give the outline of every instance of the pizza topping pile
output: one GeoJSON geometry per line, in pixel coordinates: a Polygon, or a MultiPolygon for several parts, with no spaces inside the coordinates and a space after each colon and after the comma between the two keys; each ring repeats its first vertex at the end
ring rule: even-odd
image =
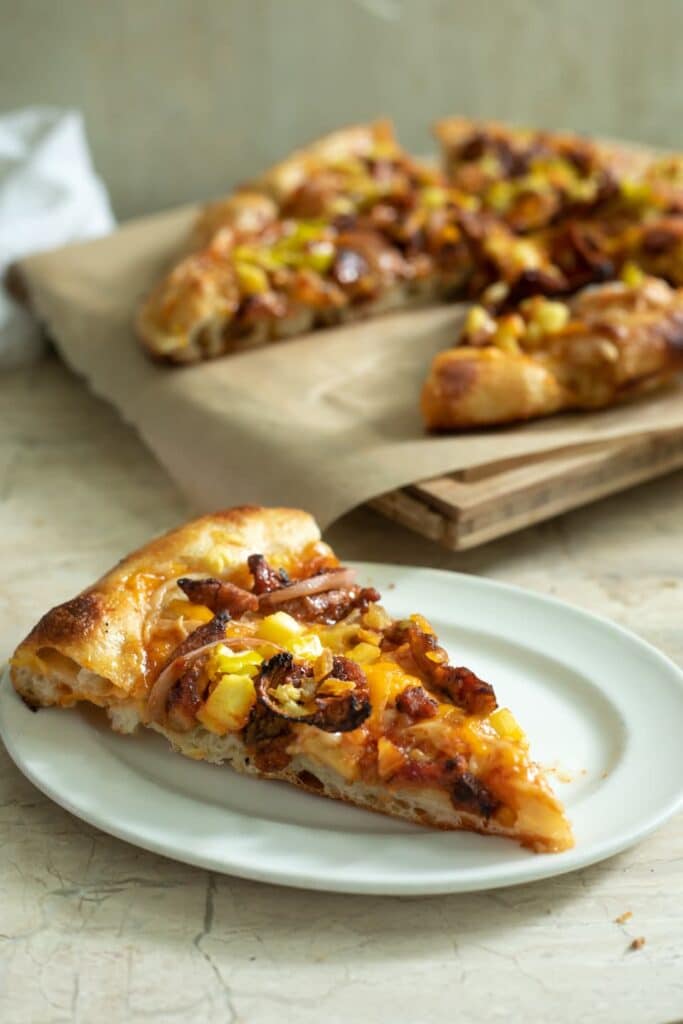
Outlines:
{"type": "MultiPolygon", "coordinates": [[[[417,615],[394,621],[380,605],[378,591],[356,585],[353,570],[313,560],[299,567],[273,568],[261,554],[253,554],[236,582],[213,578],[182,577],[177,581],[189,610],[197,601],[212,617],[191,631],[167,657],[151,689],[146,712],[151,720],[182,733],[199,727],[219,736],[239,733],[262,771],[279,770],[302,752],[341,773],[349,781],[360,779],[369,784],[393,781],[406,785],[446,787],[455,806],[487,817],[503,811],[501,796],[507,777],[527,751],[523,734],[508,709],[498,708],[493,688],[466,668],[452,666],[427,620],[417,615]]],[[[159,624],[164,622],[164,608],[157,610],[159,624]]],[[[183,604],[168,593],[168,604],[183,604]]]]}

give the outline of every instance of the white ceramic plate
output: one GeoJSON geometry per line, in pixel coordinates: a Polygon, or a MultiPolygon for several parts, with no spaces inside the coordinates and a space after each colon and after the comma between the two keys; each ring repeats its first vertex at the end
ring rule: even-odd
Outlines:
{"type": "Polygon", "coordinates": [[[551,777],[575,828],[576,848],[562,854],[536,855],[507,840],[464,833],[433,832],[309,795],[283,784],[242,777],[228,769],[192,762],[170,752],[164,739],[144,730],[132,738],[112,734],[100,714],[83,710],[29,712],[5,679],[0,689],[0,732],[17,766],[40,789],[66,809],[107,832],[152,851],[221,872],[304,888],[375,894],[422,894],[477,890],[505,886],[553,876],[601,860],[636,842],[674,813],[683,795],[683,672],[653,648],[616,625],[551,599],[476,577],[419,568],[360,563],[360,577],[379,588],[390,611],[400,617],[418,609],[428,617],[454,658],[494,683],[500,704],[508,704],[528,733],[536,760],[558,769],[551,777]]]}

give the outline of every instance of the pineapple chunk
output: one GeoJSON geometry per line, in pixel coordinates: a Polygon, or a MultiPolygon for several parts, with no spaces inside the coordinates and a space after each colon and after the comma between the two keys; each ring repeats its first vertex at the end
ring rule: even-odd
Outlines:
{"type": "Polygon", "coordinates": [[[525,740],[525,734],[508,708],[502,707],[495,710],[489,717],[489,721],[501,738],[509,740],[512,742],[521,742],[525,740]]]}
{"type": "Polygon", "coordinates": [[[380,737],[378,741],[378,772],[381,779],[385,780],[395,773],[404,764],[404,757],[402,753],[396,745],[385,737],[380,737]]]}
{"type": "Polygon", "coordinates": [[[301,660],[316,660],[323,652],[323,647],[320,638],[317,634],[305,632],[303,626],[287,613],[280,611],[263,618],[258,630],[258,636],[263,639],[279,645],[301,660]]]}
{"type": "Polygon", "coordinates": [[[546,300],[542,299],[540,302],[536,303],[532,311],[532,322],[536,323],[545,333],[555,333],[561,331],[567,324],[569,320],[569,310],[566,304],[561,302],[546,300]]]}
{"type": "Polygon", "coordinates": [[[463,332],[466,336],[473,336],[481,334],[492,335],[495,331],[496,325],[494,320],[483,306],[478,305],[474,305],[469,311],[465,320],[463,332]]]}
{"type": "Polygon", "coordinates": [[[226,645],[220,645],[214,649],[209,660],[208,670],[211,679],[226,674],[235,674],[246,675],[252,678],[258,673],[258,667],[263,663],[263,657],[258,651],[252,650],[235,652],[226,645]]]}
{"type": "Polygon", "coordinates": [[[630,261],[623,266],[621,273],[621,279],[626,286],[635,288],[641,285],[645,279],[645,275],[641,269],[634,263],[630,261]]]}
{"type": "Polygon", "coordinates": [[[518,354],[520,350],[518,341],[524,333],[525,329],[525,325],[521,316],[515,313],[511,313],[499,319],[497,328],[492,340],[494,345],[503,351],[512,354],[518,354]]]}
{"type": "Polygon", "coordinates": [[[220,680],[204,705],[197,714],[197,719],[210,731],[220,735],[241,730],[245,726],[252,708],[256,701],[256,693],[253,681],[247,674],[225,674],[220,680]]]}
{"type": "Polygon", "coordinates": [[[360,642],[348,652],[348,657],[360,664],[370,664],[378,660],[380,656],[380,650],[376,645],[365,642],[360,642]]]}
{"type": "Polygon", "coordinates": [[[280,611],[265,617],[259,625],[258,636],[288,649],[293,641],[301,636],[303,628],[294,618],[285,612],[280,611]]]}
{"type": "Polygon", "coordinates": [[[315,634],[308,634],[300,638],[296,638],[292,641],[289,649],[294,656],[299,659],[304,661],[317,660],[323,652],[323,647],[320,638],[315,634]]]}

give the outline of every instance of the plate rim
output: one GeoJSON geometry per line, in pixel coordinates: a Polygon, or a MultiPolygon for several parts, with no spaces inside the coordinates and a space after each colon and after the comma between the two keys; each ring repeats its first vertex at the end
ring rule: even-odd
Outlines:
{"type": "MultiPolygon", "coordinates": [[[[683,805],[683,778],[677,792],[652,814],[643,818],[637,827],[582,849],[578,846],[559,854],[535,854],[533,859],[504,863],[494,868],[497,876],[483,881],[476,876],[457,878],[458,868],[447,878],[393,878],[385,882],[375,878],[367,881],[335,875],[302,879],[300,871],[290,869],[288,865],[273,863],[266,871],[226,858],[219,864],[213,856],[203,856],[191,850],[179,851],[177,842],[171,845],[140,834],[139,828],[110,817],[104,812],[85,807],[26,761],[9,725],[8,717],[24,706],[9,681],[9,668],[6,663],[0,677],[0,735],[10,757],[20,772],[47,797],[71,814],[115,838],[164,857],[216,872],[252,880],[307,890],[369,895],[429,895],[490,890],[552,878],[586,867],[613,856],[641,841],[671,818],[683,805]]],[[[638,648],[676,680],[683,701],[683,669],[651,643],[617,622],[552,595],[547,595],[516,584],[467,573],[403,563],[356,561],[348,562],[369,577],[374,573],[415,573],[424,578],[434,577],[443,583],[451,582],[476,589],[505,592],[541,607],[550,604],[559,612],[606,630],[638,648]]],[[[191,799],[169,790],[174,799],[191,799]]],[[[451,622],[455,628],[459,625],[456,613],[451,622]]],[[[281,825],[280,828],[302,828],[295,825],[281,825]]]]}

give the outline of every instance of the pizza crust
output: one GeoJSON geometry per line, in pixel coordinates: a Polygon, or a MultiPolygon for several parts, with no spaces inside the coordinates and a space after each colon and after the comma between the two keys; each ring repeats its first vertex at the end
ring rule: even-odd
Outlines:
{"type": "Polygon", "coordinates": [[[672,289],[663,281],[646,277],[640,285],[629,287],[619,282],[584,289],[566,303],[571,319],[567,334],[557,333],[530,351],[506,351],[491,343],[480,346],[465,344],[438,353],[433,361],[420,398],[424,423],[431,430],[448,430],[491,426],[541,417],[564,410],[599,409],[630,400],[662,386],[683,369],[683,289],[672,289]]]}
{"type": "Polygon", "coordinates": [[[364,157],[370,155],[379,146],[399,150],[390,120],[379,120],[372,123],[349,126],[329,134],[294,152],[288,157],[251,182],[248,188],[265,193],[281,204],[298,189],[310,175],[324,165],[353,157],[364,157]]]}
{"type": "Polygon", "coordinates": [[[290,555],[321,539],[315,519],[301,510],[244,506],[196,519],[152,541],[128,556],[90,588],[45,614],[16,651],[11,666],[12,680],[18,692],[32,705],[71,704],[83,698],[101,706],[146,696],[143,632],[152,590],[165,580],[195,572],[211,575],[219,571],[228,579],[231,571],[243,565],[250,554],[261,552],[267,559],[290,555]],[[143,578],[148,586],[139,585],[143,578]]]}

